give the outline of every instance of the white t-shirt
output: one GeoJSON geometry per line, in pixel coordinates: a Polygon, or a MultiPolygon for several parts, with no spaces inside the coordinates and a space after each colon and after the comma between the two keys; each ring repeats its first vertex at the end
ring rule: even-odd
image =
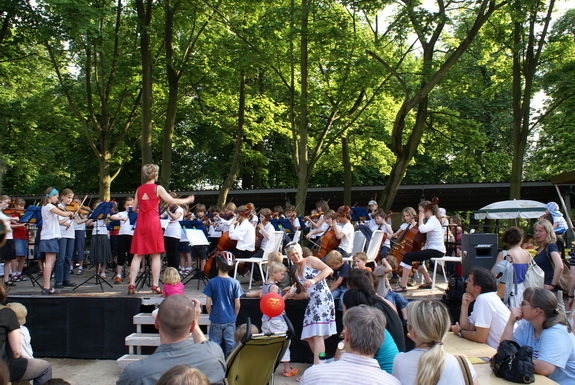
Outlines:
{"type": "Polygon", "coordinates": [[[394,233],[389,231],[388,226],[386,223],[384,223],[380,225],[374,222],[373,226],[371,225],[370,224],[370,229],[372,232],[376,230],[382,230],[387,236],[385,240],[382,245],[383,246],[389,247],[391,246],[390,239],[390,235],[394,233]]]}
{"type": "Polygon", "coordinates": [[[68,217],[60,216],[59,216],[58,215],[59,221],[66,220],[65,225],[60,225],[60,230],[61,236],[62,238],[73,239],[75,238],[75,232],[74,223],[76,222],[68,217]]]}
{"type": "Polygon", "coordinates": [[[120,229],[118,233],[118,235],[131,235],[133,236],[134,231],[133,227],[134,227],[130,222],[128,214],[126,211],[122,211],[117,214],[115,214],[123,220],[120,220],[120,229]]]}
{"type": "Polygon", "coordinates": [[[86,222],[78,223],[75,220],[73,226],[75,231],[85,231],[86,229],[86,222]]]}
{"type": "MultiPolygon", "coordinates": [[[[399,379],[402,385],[415,385],[420,356],[427,350],[421,349],[414,349],[405,353],[400,353],[394,358],[392,373],[395,377],[399,379]]],[[[465,385],[465,380],[459,363],[456,357],[451,354],[446,354],[444,365],[437,385],[465,385]]],[[[471,363],[466,359],[473,378],[475,379],[476,373],[471,363]]]]}
{"type": "Polygon", "coordinates": [[[242,222],[231,227],[230,226],[229,233],[230,238],[237,241],[236,249],[243,251],[255,251],[255,228],[249,220],[243,220],[242,222]]]}
{"type": "Polygon", "coordinates": [[[340,241],[339,248],[340,248],[350,254],[353,249],[354,235],[354,230],[353,225],[349,222],[344,224],[338,223],[337,225],[340,229],[345,235],[340,241]]]}
{"type": "Polygon", "coordinates": [[[181,239],[182,227],[181,229],[180,221],[184,215],[184,209],[178,206],[175,213],[180,213],[181,215],[178,220],[174,220],[168,213],[164,213],[163,217],[168,218],[168,225],[164,232],[164,237],[167,237],[181,239]]]}
{"type": "Polygon", "coordinates": [[[445,254],[446,250],[444,242],[444,231],[442,226],[437,217],[431,216],[424,224],[419,226],[418,229],[421,232],[426,234],[426,242],[422,249],[422,250],[431,249],[439,251],[445,254]]]}
{"type": "Polygon", "coordinates": [[[48,204],[42,206],[41,212],[42,216],[42,223],[41,240],[46,240],[57,239],[61,238],[61,235],[59,221],[59,216],[51,212],[52,209],[57,207],[49,202],[48,204]]]}
{"type": "Polygon", "coordinates": [[[105,235],[109,236],[109,231],[107,228],[107,223],[106,225],[107,220],[101,219],[93,221],[93,224],[92,235],[105,235]]]}
{"type": "Polygon", "coordinates": [[[221,226],[221,222],[219,219],[215,218],[215,220],[212,216],[208,230],[208,237],[213,238],[220,238],[223,232],[221,226]]]}
{"type": "Polygon", "coordinates": [[[487,293],[482,293],[476,298],[473,311],[468,318],[470,323],[471,323],[476,327],[488,328],[489,330],[486,342],[488,345],[496,349],[499,345],[500,339],[510,315],[510,311],[499,297],[496,292],[489,292],[487,293]]]}
{"type": "MultiPolygon", "coordinates": [[[[8,226],[12,223],[9,216],[5,215],[1,210],[0,212],[0,219],[4,220],[6,221],[6,225],[8,226]]],[[[6,233],[5,238],[7,240],[13,239],[13,233],[12,231],[8,231],[10,232],[6,233]]]]}
{"type": "MultiPolygon", "coordinates": [[[[265,231],[267,232],[268,236],[272,236],[271,235],[275,230],[274,226],[270,223],[268,222],[264,227],[265,231]]],[[[263,232],[260,230],[257,231],[261,234],[262,234],[263,238],[260,247],[260,249],[265,250],[266,247],[269,240],[269,239],[264,236],[263,237],[263,232]]]]}

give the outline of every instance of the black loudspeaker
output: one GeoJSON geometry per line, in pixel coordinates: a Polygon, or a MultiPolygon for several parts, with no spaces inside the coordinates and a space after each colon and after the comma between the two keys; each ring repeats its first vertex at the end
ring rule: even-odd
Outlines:
{"type": "Polygon", "coordinates": [[[480,233],[482,234],[462,234],[462,273],[464,278],[468,277],[470,270],[474,267],[480,266],[490,270],[495,263],[498,253],[498,234],[480,233]]]}

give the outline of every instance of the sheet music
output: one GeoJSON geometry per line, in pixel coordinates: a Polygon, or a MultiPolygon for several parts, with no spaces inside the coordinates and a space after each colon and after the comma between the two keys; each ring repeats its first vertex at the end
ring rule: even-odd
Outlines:
{"type": "Polygon", "coordinates": [[[194,229],[185,229],[186,235],[191,246],[209,245],[209,242],[204,233],[202,230],[194,229]]]}

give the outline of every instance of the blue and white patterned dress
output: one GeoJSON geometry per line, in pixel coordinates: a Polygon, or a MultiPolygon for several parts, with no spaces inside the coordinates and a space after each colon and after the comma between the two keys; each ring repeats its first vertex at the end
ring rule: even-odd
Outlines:
{"type": "MultiPolygon", "coordinates": [[[[335,311],[334,300],[324,278],[312,286],[306,289],[309,300],[304,315],[304,319],[301,340],[315,336],[322,336],[326,338],[336,333],[335,311]]],[[[297,277],[302,285],[307,279],[313,279],[321,272],[306,265],[304,271],[303,277],[297,277]]]]}

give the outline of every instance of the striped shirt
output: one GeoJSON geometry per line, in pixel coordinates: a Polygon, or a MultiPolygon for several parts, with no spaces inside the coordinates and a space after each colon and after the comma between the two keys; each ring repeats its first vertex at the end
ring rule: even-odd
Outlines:
{"type": "Polygon", "coordinates": [[[315,384],[346,385],[352,384],[359,385],[401,385],[400,381],[392,375],[381,369],[378,363],[375,359],[350,353],[343,353],[339,360],[326,364],[315,365],[306,370],[300,381],[301,385],[315,384]]]}

